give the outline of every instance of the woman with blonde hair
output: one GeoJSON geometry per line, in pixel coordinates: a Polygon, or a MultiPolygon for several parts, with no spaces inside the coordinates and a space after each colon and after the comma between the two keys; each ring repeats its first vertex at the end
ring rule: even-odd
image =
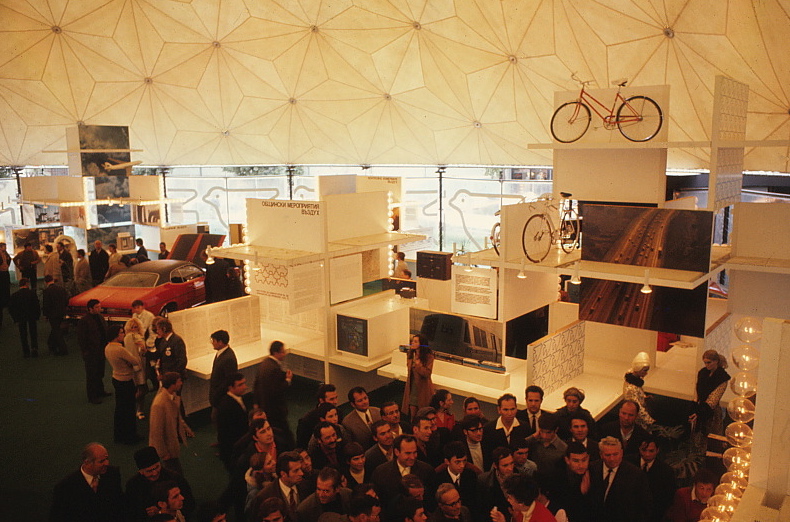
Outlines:
{"type": "Polygon", "coordinates": [[[719,403],[729,381],[731,377],[725,370],[727,366],[726,358],[713,349],[704,351],[702,358],[704,366],[698,373],[696,384],[696,401],[694,412],[690,415],[689,420],[692,425],[692,431],[700,431],[705,437],[708,433],[721,434],[723,429],[722,423],[723,416],[719,403]]]}
{"type": "Polygon", "coordinates": [[[137,318],[131,318],[125,324],[124,329],[126,333],[124,340],[124,347],[132,356],[137,358],[140,370],[135,371],[133,379],[137,388],[135,396],[136,397],[137,419],[145,419],[143,411],[145,396],[148,390],[146,383],[146,361],[145,356],[147,351],[145,343],[143,328],[142,324],[137,318]]]}
{"type": "Polygon", "coordinates": [[[650,362],[649,355],[645,352],[639,352],[632,361],[632,366],[630,370],[625,373],[623,387],[623,400],[629,399],[638,403],[640,407],[638,416],[636,420],[637,424],[646,429],[655,422],[655,421],[648,411],[647,404],[647,396],[643,390],[644,380],[650,369],[650,362]]]}

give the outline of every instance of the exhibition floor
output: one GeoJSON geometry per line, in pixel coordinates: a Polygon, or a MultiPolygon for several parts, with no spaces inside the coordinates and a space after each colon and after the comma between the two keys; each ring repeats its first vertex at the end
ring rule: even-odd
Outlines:
{"type": "MultiPolygon", "coordinates": [[[[91,405],[85,398],[84,371],[73,327],[66,337],[70,353],[64,357],[56,357],[49,354],[46,347],[46,337],[50,329],[45,322],[39,322],[40,356],[34,359],[23,359],[18,331],[4,310],[4,322],[0,332],[2,340],[0,351],[0,409],[1,413],[0,446],[5,449],[0,456],[0,520],[39,521],[48,519],[52,488],[57,481],[78,467],[80,451],[87,442],[98,441],[106,445],[113,465],[119,466],[124,482],[136,472],[132,454],[145,442],[133,447],[112,443],[114,399],[110,396],[100,405],[91,405]]],[[[215,441],[215,431],[209,420],[209,410],[203,410],[189,416],[188,420],[196,435],[182,451],[181,460],[187,478],[199,500],[215,499],[226,485],[226,473],[210,444],[215,441]]],[[[296,377],[289,402],[291,425],[311,407],[317,382],[296,377]]],[[[375,401],[400,399],[403,384],[394,383],[373,393],[375,401]]],[[[148,419],[138,422],[138,432],[147,439],[148,419]]],[[[112,392],[109,364],[105,378],[105,386],[112,392]]],[[[147,397],[149,407],[154,394],[150,393],[147,397]]]]}

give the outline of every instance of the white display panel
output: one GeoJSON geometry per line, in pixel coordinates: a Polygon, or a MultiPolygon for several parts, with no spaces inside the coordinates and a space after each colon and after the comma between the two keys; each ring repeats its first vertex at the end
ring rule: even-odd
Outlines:
{"type": "Polygon", "coordinates": [[[503,307],[501,318],[505,322],[556,301],[558,297],[559,279],[557,275],[553,273],[532,271],[526,270],[523,274],[527,276],[523,279],[517,277],[518,271],[511,269],[502,269],[499,276],[504,277],[504,293],[502,297],[503,307]]]}
{"type": "Polygon", "coordinates": [[[356,192],[357,175],[353,174],[345,175],[330,175],[317,177],[317,194],[319,200],[324,200],[328,195],[347,194],[356,192]]]}
{"type": "Polygon", "coordinates": [[[278,200],[247,199],[247,230],[248,242],[253,245],[313,252],[323,252],[326,244],[324,229],[325,218],[325,202],[317,202],[278,200]]]}
{"type": "Polygon", "coordinates": [[[567,387],[575,377],[580,376],[584,371],[585,345],[585,326],[590,324],[582,320],[564,328],[529,345],[527,352],[527,382],[541,386],[547,395],[563,387],[567,387]]]}
{"type": "Polygon", "coordinates": [[[650,355],[651,365],[655,366],[655,354],[657,343],[657,333],[652,331],[593,322],[586,322],[585,333],[585,363],[591,359],[604,362],[612,368],[611,372],[619,374],[629,369],[633,358],[640,352],[645,352],[650,355]]]}
{"type": "Polygon", "coordinates": [[[326,291],[324,281],[323,263],[318,262],[294,266],[291,268],[292,278],[292,283],[289,287],[290,314],[295,314],[321,307],[324,305],[324,298],[326,291]]]}
{"type": "Polygon", "coordinates": [[[26,201],[55,201],[60,202],[79,201],[83,201],[84,197],[84,187],[82,178],[74,176],[35,176],[31,177],[20,178],[22,195],[22,199],[26,201]]]}
{"type": "Polygon", "coordinates": [[[734,223],[732,239],[732,257],[761,258],[790,260],[790,205],[781,203],[739,203],[735,206],[734,215],[734,223]]]}
{"type": "Polygon", "coordinates": [[[327,212],[327,241],[333,242],[345,239],[374,235],[388,232],[388,208],[386,192],[370,192],[366,193],[347,194],[328,196],[323,202],[327,212]]]}
{"type": "Polygon", "coordinates": [[[729,308],[732,313],[760,317],[771,317],[790,320],[790,274],[751,272],[739,270],[730,270],[729,308]]]}
{"type": "Polygon", "coordinates": [[[711,164],[709,178],[709,189],[708,208],[715,210],[740,202],[742,185],[744,156],[744,147],[718,148],[719,140],[745,140],[749,90],[749,86],[724,76],[716,76],[711,135],[713,147],[711,151],[711,164]]]}
{"type": "Polygon", "coordinates": [[[452,312],[455,313],[495,319],[497,318],[497,288],[498,282],[497,271],[491,268],[465,267],[454,265],[452,269],[452,312]]]}
{"type": "Polygon", "coordinates": [[[330,303],[334,304],[356,298],[362,296],[363,291],[362,262],[362,254],[354,254],[354,255],[332,258],[330,260],[330,303]]]}
{"type": "Polygon", "coordinates": [[[142,176],[137,175],[129,177],[129,197],[132,198],[146,200],[157,200],[161,199],[161,190],[162,182],[160,176],[142,176]]]}
{"type": "Polygon", "coordinates": [[[567,149],[554,151],[554,190],[572,193],[573,199],[589,201],[651,203],[660,204],[665,202],[667,149],[567,149]]]}

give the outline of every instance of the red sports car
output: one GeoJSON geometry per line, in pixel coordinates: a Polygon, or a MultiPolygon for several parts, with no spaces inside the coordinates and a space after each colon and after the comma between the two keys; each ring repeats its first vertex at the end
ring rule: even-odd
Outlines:
{"type": "Polygon", "coordinates": [[[87,311],[87,302],[92,299],[99,300],[105,319],[116,321],[125,321],[131,317],[131,303],[138,299],[143,301],[146,309],[155,314],[165,315],[170,312],[195,306],[204,302],[206,298],[204,272],[198,265],[185,261],[168,259],[149,261],[135,265],[115,275],[101,284],[70,299],[69,304],[69,316],[75,318],[83,316],[87,311]]]}

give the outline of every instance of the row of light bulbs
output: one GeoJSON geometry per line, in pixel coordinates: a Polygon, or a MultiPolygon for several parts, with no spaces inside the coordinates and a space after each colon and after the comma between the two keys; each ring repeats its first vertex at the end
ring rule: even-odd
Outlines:
{"type": "Polygon", "coordinates": [[[753,431],[749,424],[755,418],[755,406],[752,400],[757,391],[757,379],[756,372],[759,366],[759,350],[755,345],[762,337],[762,320],[751,317],[744,317],[735,324],[735,335],[743,344],[733,350],[731,356],[733,363],[740,370],[731,377],[730,386],[737,397],[730,401],[727,407],[728,414],[734,422],[730,423],[724,433],[731,447],[724,451],[722,458],[727,471],[721,478],[719,484],[708,501],[708,505],[701,515],[700,522],[729,522],[739,504],[744,491],[748,485],[748,479],[751,460],[751,448],[753,440],[753,431]]]}

